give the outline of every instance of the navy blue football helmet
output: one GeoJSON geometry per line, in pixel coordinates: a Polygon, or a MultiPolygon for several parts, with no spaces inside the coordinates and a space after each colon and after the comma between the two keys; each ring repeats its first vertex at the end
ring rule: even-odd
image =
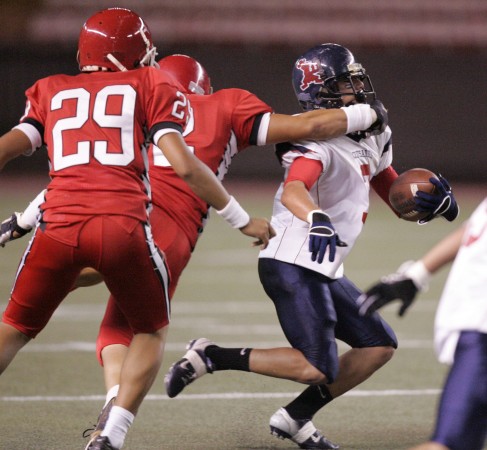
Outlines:
{"type": "Polygon", "coordinates": [[[341,93],[338,87],[338,81],[344,81],[348,80],[352,87],[354,86],[352,79],[358,77],[362,82],[364,86],[363,90],[357,91],[353,87],[356,103],[369,103],[375,99],[375,93],[369,77],[361,64],[355,61],[353,54],[346,48],[340,45],[332,43],[326,43],[314,47],[310,49],[297,59],[293,69],[293,87],[299,102],[304,110],[339,108],[343,106],[342,95],[351,95],[351,93],[341,93]]]}

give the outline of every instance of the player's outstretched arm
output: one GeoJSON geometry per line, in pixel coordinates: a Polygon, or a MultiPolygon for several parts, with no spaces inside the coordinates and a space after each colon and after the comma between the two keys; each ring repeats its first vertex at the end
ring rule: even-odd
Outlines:
{"type": "Polygon", "coordinates": [[[415,262],[409,261],[400,266],[397,272],[384,277],[377,283],[372,286],[357,299],[360,315],[369,315],[392,301],[399,300],[401,304],[400,308],[398,312],[399,316],[403,316],[415,299],[418,292],[425,291],[428,287],[431,276],[444,266],[453,261],[460,247],[465,227],[465,224],[446,237],[433,247],[419,260],[415,262]]]}
{"type": "Polygon", "coordinates": [[[257,239],[258,245],[267,246],[269,239],[274,233],[267,219],[252,219],[233,197],[229,194],[208,166],[201,162],[187,147],[180,133],[169,133],[164,135],[158,140],[157,144],[164,154],[177,174],[187,182],[190,187],[197,195],[211,206],[234,228],[238,228],[245,234],[257,239]]]}
{"type": "Polygon", "coordinates": [[[320,109],[296,115],[271,114],[266,142],[268,144],[306,139],[315,140],[329,139],[353,132],[365,130],[375,133],[383,132],[388,124],[387,110],[379,100],[375,100],[371,105],[365,104],[359,104],[337,109],[320,109]]]}

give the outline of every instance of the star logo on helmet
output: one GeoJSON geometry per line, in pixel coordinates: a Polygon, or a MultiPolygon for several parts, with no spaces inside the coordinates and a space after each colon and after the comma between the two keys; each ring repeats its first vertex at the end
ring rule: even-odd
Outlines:
{"type": "Polygon", "coordinates": [[[301,58],[296,63],[296,69],[301,70],[302,76],[300,87],[303,91],[307,90],[312,84],[318,84],[322,85],[323,81],[320,75],[320,65],[318,62],[301,58]]]}

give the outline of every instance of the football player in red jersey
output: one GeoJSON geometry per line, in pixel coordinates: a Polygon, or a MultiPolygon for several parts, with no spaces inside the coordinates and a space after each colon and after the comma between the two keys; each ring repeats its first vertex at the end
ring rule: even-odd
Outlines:
{"type": "Polygon", "coordinates": [[[103,432],[89,447],[94,450],[120,449],[139,407],[157,374],[161,363],[169,321],[168,272],[164,258],[154,242],[148,219],[150,202],[145,141],[149,140],[159,147],[178,175],[184,178],[194,191],[218,211],[232,226],[257,239],[260,245],[266,246],[273,231],[266,219],[252,219],[225,190],[213,172],[197,158],[185,144],[182,133],[189,117],[188,99],[170,76],[154,68],[156,51],[148,28],[142,18],[132,11],[121,8],[110,8],[97,13],[88,19],[80,32],[78,58],[81,73],[75,76],[55,75],[39,80],[26,91],[27,107],[19,125],[0,137],[0,169],[14,157],[37,150],[44,142],[48,150],[51,180],[46,191],[40,222],[20,264],[10,299],[0,323],[0,373],[4,371],[21,348],[44,328],[56,308],[69,292],[82,269],[92,267],[100,273],[124,315],[133,334],[120,375],[120,388],[103,432]]]}
{"type": "MultiPolygon", "coordinates": [[[[222,179],[226,173],[234,155],[250,145],[260,145],[307,137],[321,139],[329,138],[370,127],[373,122],[387,122],[387,115],[379,101],[372,109],[369,105],[359,105],[345,109],[319,110],[295,116],[271,113],[271,108],[250,92],[240,89],[224,89],[213,94],[209,76],[201,64],[186,55],[171,55],[159,61],[160,68],[178,81],[190,99],[193,113],[184,133],[188,147],[222,179]]],[[[165,254],[171,273],[170,298],[174,292],[180,275],[189,260],[208,214],[208,204],[196,196],[178,176],[158,147],[151,147],[149,159],[153,201],[153,209],[150,217],[155,240],[165,254]]],[[[104,368],[106,386],[108,391],[106,404],[97,424],[97,434],[104,428],[108,409],[117,393],[120,376],[120,369],[133,333],[113,298],[111,298],[101,327],[97,345],[97,354],[104,368]]],[[[21,216],[15,214],[3,224],[0,236],[0,244],[17,237],[13,230],[23,232],[35,224],[38,211],[37,205],[43,201],[43,193],[33,202],[21,216]]],[[[92,270],[87,270],[77,285],[87,285],[100,281],[99,276],[92,270]]]]}

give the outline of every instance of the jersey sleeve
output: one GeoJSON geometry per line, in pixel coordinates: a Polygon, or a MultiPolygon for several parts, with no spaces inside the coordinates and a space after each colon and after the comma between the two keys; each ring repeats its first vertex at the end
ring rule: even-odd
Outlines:
{"type": "Polygon", "coordinates": [[[321,162],[322,169],[323,168],[329,167],[330,157],[325,144],[323,142],[319,144],[313,141],[302,141],[293,143],[289,142],[277,144],[275,147],[276,149],[276,155],[283,168],[288,169],[297,158],[303,157],[321,162]]]}
{"type": "Polygon", "coordinates": [[[188,99],[177,84],[170,77],[167,77],[162,71],[154,70],[150,72],[151,78],[151,95],[147,96],[148,101],[147,118],[150,138],[152,142],[156,144],[159,138],[164,134],[171,132],[177,132],[182,134],[188,120],[190,104],[188,99]]]}
{"type": "Polygon", "coordinates": [[[323,171],[322,162],[314,159],[306,158],[301,158],[297,158],[290,167],[284,184],[286,184],[292,181],[302,181],[305,185],[308,191],[314,185],[323,171]]]}
{"type": "Polygon", "coordinates": [[[41,106],[39,98],[39,92],[43,92],[39,85],[44,81],[41,80],[37,82],[25,92],[26,98],[26,105],[24,114],[20,119],[19,124],[13,128],[23,132],[29,139],[32,146],[31,150],[25,153],[26,157],[32,155],[36,150],[42,146],[43,141],[45,117],[44,108],[41,106]]]}
{"type": "Polygon", "coordinates": [[[391,165],[393,159],[392,142],[391,131],[389,127],[387,127],[385,132],[378,136],[378,146],[382,149],[379,164],[377,168],[376,174],[381,172],[391,165]]]}
{"type": "Polygon", "coordinates": [[[389,207],[393,210],[395,214],[399,216],[390,203],[389,198],[389,193],[390,187],[393,182],[398,176],[397,172],[395,170],[392,166],[388,166],[387,168],[380,172],[375,176],[371,179],[371,185],[374,190],[389,207]]]}
{"type": "Polygon", "coordinates": [[[219,91],[232,108],[231,121],[233,130],[237,139],[237,145],[240,150],[251,145],[256,145],[264,132],[267,135],[268,121],[264,115],[268,113],[272,112],[272,108],[253,94],[248,91],[241,89],[226,89],[219,91]]]}

